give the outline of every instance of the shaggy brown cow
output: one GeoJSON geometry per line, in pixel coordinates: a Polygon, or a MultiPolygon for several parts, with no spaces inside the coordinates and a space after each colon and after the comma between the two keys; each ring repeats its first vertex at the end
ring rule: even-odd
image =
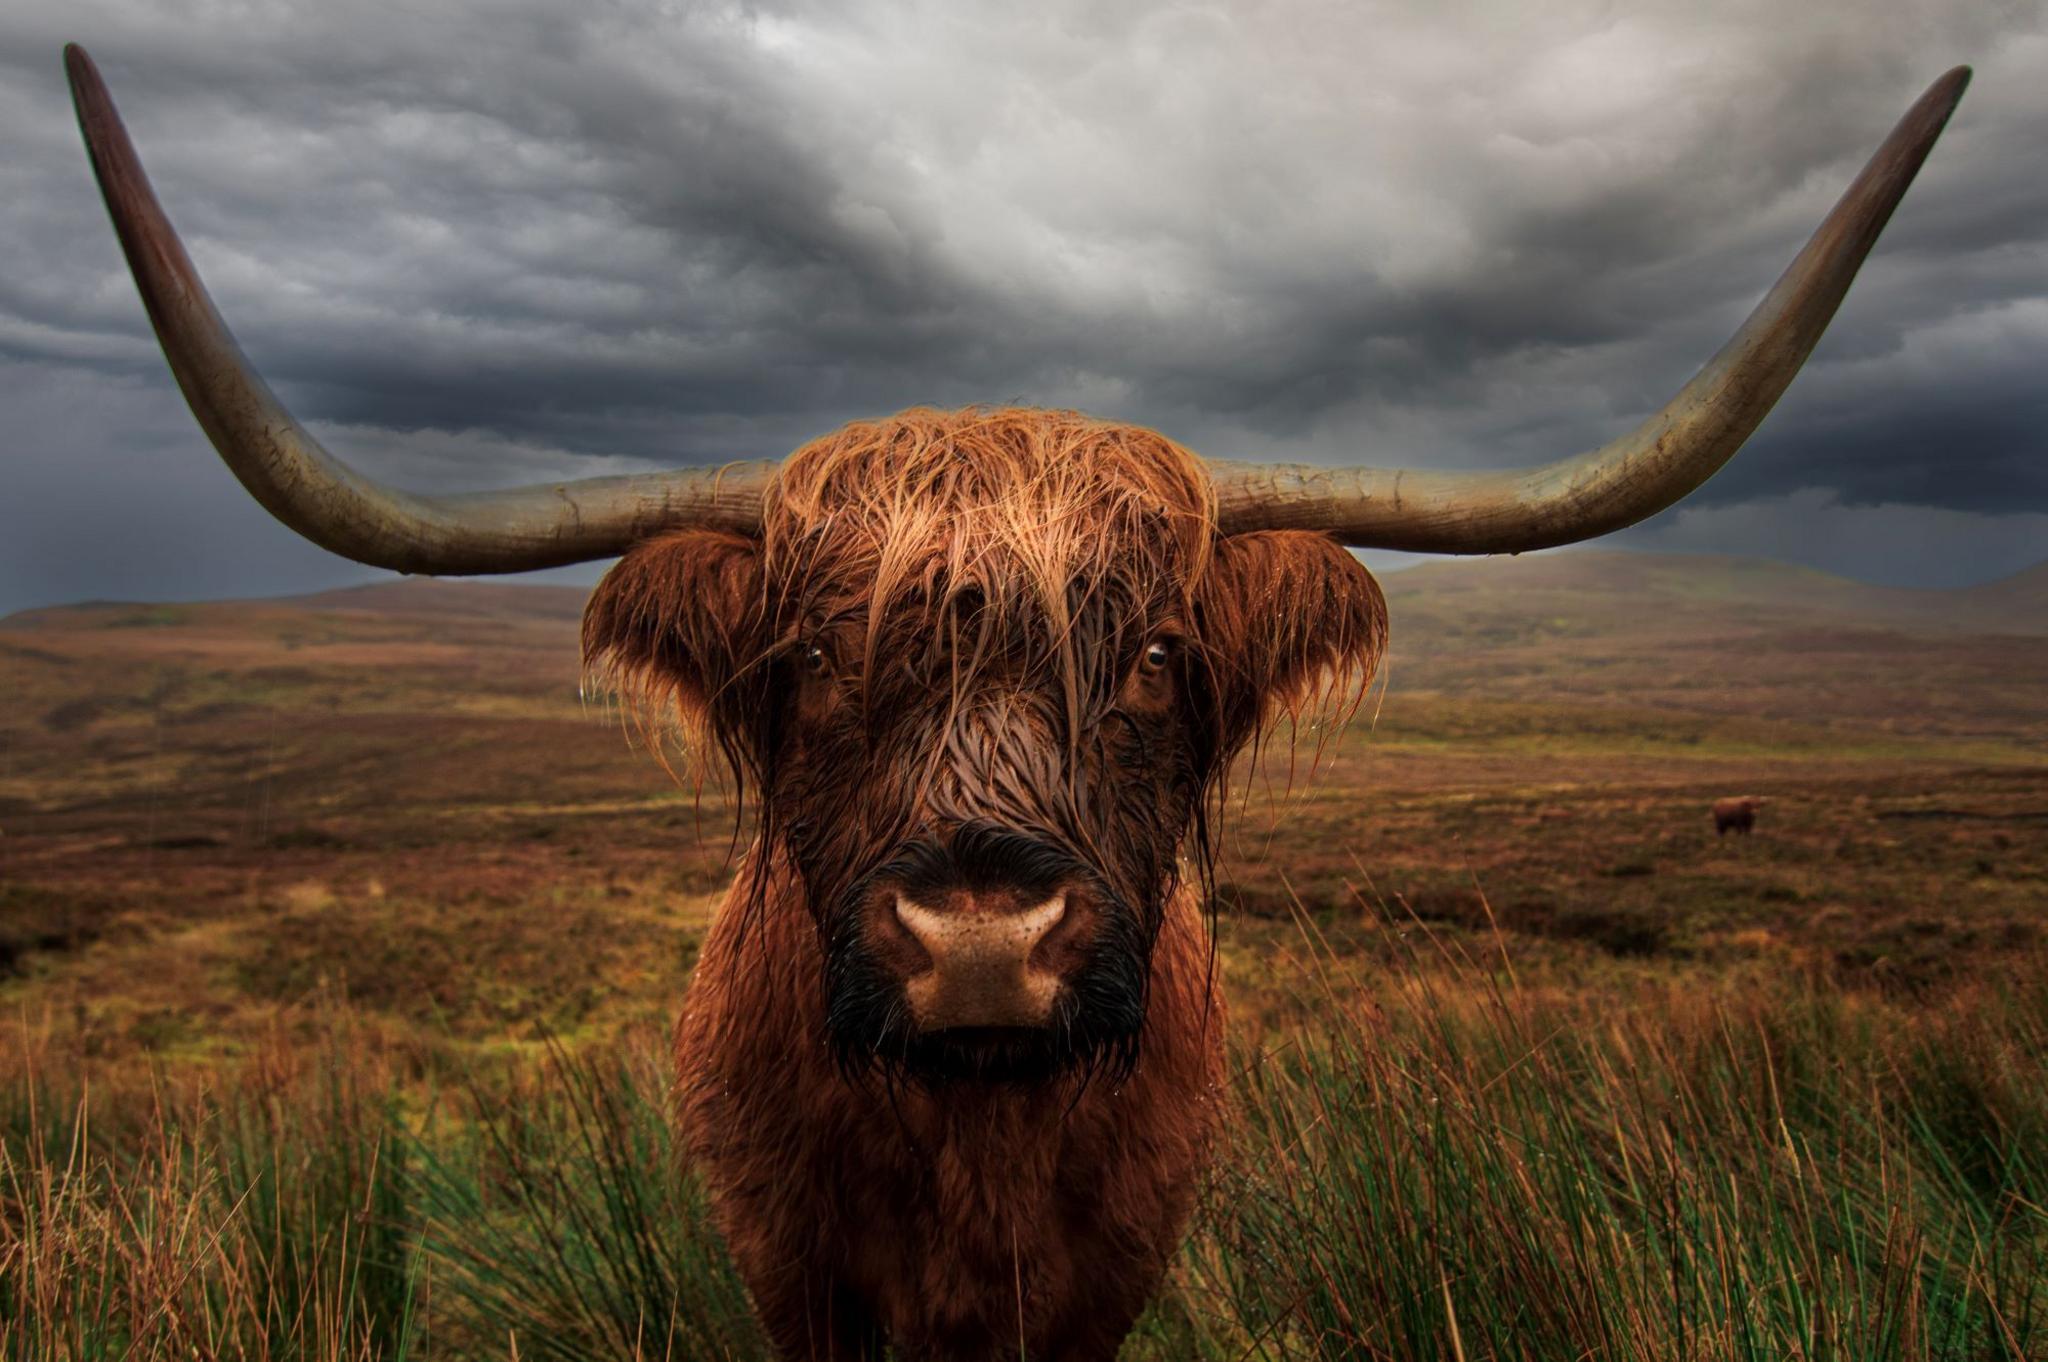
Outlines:
{"type": "Polygon", "coordinates": [[[1960,95],[1966,72],[1946,76],[1911,111],[1733,341],[1665,408],[1609,447],[1511,475],[1275,467],[1201,460],[1155,433],[1055,411],[917,411],[848,427],[783,461],[442,498],[380,488],[323,451],[244,362],[157,203],[95,70],[77,48],[66,54],[81,123],[114,223],[174,375],[216,448],[265,507],[316,542],[362,561],[411,572],[502,572],[623,554],[585,614],[587,656],[647,714],[691,727],[753,796],[758,831],[706,942],[677,1031],[678,1103],[686,1141],[768,1329],[789,1357],[874,1357],[888,1340],[908,1357],[1109,1359],[1161,1274],[1183,1228],[1218,1114],[1222,1028],[1201,914],[1226,772],[1275,715],[1355,700],[1385,640],[1381,593],[1343,544],[1478,554],[1571,542],[1629,524],[1677,500],[1732,455],[1797,371],[1960,95]]]}
{"type": "Polygon", "coordinates": [[[1756,810],[1768,801],[1761,796],[1719,798],[1712,806],[1712,813],[1718,838],[1731,830],[1746,835],[1753,830],[1756,810]]]}
{"type": "Polygon", "coordinates": [[[629,552],[595,593],[586,617],[586,648],[650,709],[699,719],[757,792],[761,834],[707,940],[677,1034],[682,1128],[715,1196],[722,1228],[780,1346],[793,1356],[854,1355],[879,1331],[920,1356],[979,1358],[1021,1338],[1036,1357],[1110,1357],[1161,1275],[1188,1212],[1214,1116],[1222,1038],[1201,924],[1210,806],[1228,763],[1275,705],[1291,710],[1372,669],[1385,634],[1382,598],[1369,573],[1325,535],[1281,530],[1218,539],[1202,464],[1158,435],[1061,412],[915,412],[852,427],[787,459],[758,539],[700,530],[659,537],[629,552]]]}

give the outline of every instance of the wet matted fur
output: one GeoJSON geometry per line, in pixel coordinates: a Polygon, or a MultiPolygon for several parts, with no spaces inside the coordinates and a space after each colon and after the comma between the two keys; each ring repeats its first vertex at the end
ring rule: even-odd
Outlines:
{"type": "Polygon", "coordinates": [[[1222,1031],[1202,913],[1231,763],[1280,718],[1352,709],[1385,646],[1384,600],[1365,568],[1324,535],[1283,531],[1220,536],[1204,466],[1163,436],[1066,412],[975,408],[859,422],[793,453],[770,494],[760,538],[694,530],[653,538],[624,557],[595,592],[584,618],[586,658],[650,723],[680,722],[752,798],[756,836],[706,942],[677,1030],[678,1108],[688,1150],[709,1182],[719,1220],[773,1337],[791,1357],[860,1356],[884,1336],[913,1357],[1109,1357],[1159,1278],[1183,1227],[1218,1111],[1222,1031]],[[1080,878],[1103,922],[1042,1037],[986,1063],[937,1061],[868,948],[854,908],[874,875],[908,863],[968,867],[997,854],[1080,878]]]}

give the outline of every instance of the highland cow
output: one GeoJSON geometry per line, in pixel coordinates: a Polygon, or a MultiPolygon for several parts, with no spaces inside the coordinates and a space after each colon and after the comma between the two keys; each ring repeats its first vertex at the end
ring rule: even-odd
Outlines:
{"type": "Polygon", "coordinates": [[[1513,474],[1312,468],[1203,460],[1151,431],[1059,411],[922,409],[848,427],[782,460],[461,496],[423,497],[379,486],[324,451],[248,367],[163,215],[96,71],[76,47],[66,53],[80,121],[114,224],[173,373],[213,444],[262,505],[310,539],[357,560],[412,573],[505,572],[617,556],[584,617],[587,660],[652,723],[679,722],[728,767],[757,814],[754,836],[709,933],[676,1029],[677,1119],[765,1325],[784,1356],[1109,1359],[1159,1280],[1183,1230],[1219,1119],[1223,1024],[1203,914],[1231,764],[1280,716],[1353,704],[1386,640],[1382,594],[1346,545],[1461,553],[1513,552],[1594,537],[1670,506],[1734,454],[1802,364],[1960,95],[1967,72],[1951,72],[1916,104],[1731,343],[1664,408],[1610,446],[1513,474]]]}
{"type": "Polygon", "coordinates": [[[854,1356],[883,1336],[921,1356],[976,1358],[1020,1337],[1037,1357],[1109,1358],[1159,1279],[1190,1208],[1216,1112],[1223,1052],[1201,916],[1213,807],[1230,761],[1273,711],[1353,694],[1382,649],[1385,607],[1371,575],[1325,535],[1279,530],[1218,539],[1202,464],[1158,435],[1062,413],[972,409],[857,424],[788,458],[757,538],[683,530],[634,547],[603,581],[586,611],[586,651],[647,714],[688,716],[754,791],[760,831],[701,956],[677,1034],[680,1126],[717,1202],[719,1223],[780,1347],[793,1356],[854,1356]]]}
{"type": "Polygon", "coordinates": [[[1715,801],[1712,810],[1717,836],[1722,836],[1731,830],[1746,835],[1753,831],[1756,810],[1768,801],[1761,797],[1751,796],[1721,798],[1715,801]]]}

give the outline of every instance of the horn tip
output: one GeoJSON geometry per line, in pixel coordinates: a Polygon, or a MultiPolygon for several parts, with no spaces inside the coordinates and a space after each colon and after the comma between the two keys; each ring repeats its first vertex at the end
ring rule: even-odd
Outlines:
{"type": "Polygon", "coordinates": [[[66,74],[75,102],[80,104],[93,99],[104,99],[104,83],[91,56],[80,43],[71,42],[64,45],[63,54],[66,74]]]}
{"type": "Polygon", "coordinates": [[[1939,77],[1929,89],[1928,94],[1945,105],[1947,110],[1952,111],[1970,84],[1974,74],[1973,68],[1966,63],[1952,68],[1939,77]]]}

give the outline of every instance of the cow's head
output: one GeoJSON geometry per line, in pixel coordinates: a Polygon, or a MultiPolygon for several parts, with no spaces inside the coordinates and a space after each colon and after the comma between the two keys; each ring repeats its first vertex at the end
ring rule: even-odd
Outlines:
{"type": "Polygon", "coordinates": [[[816,923],[826,960],[833,1036],[844,1059],[901,1058],[921,1070],[1027,1071],[1127,1051],[1143,1017],[1150,947],[1185,850],[1199,874],[1209,865],[1209,810],[1229,761],[1273,710],[1355,695],[1384,641],[1384,603],[1369,572],[1326,535],[1287,530],[1218,535],[1209,474],[1196,457],[1154,433],[1059,412],[973,409],[855,424],[790,456],[770,490],[758,536],[691,529],[635,546],[597,589],[586,616],[586,649],[636,695],[696,721],[711,748],[726,753],[759,800],[762,868],[791,874],[816,923]]]}
{"type": "Polygon", "coordinates": [[[1968,69],[1949,72],[1911,109],[1734,338],[1663,408],[1611,444],[1546,466],[1500,474],[1202,461],[1152,433],[1057,413],[921,412],[850,428],[785,460],[433,498],[382,488],[327,454],[244,361],[159,206],[92,62],[75,46],[66,57],[79,118],[110,213],[171,368],[202,427],[252,495],[300,534],[355,560],[417,574],[507,572],[624,555],[590,605],[589,648],[631,685],[696,719],[760,796],[765,872],[795,877],[827,950],[836,1037],[845,1055],[893,1054],[923,1065],[1025,1071],[1126,1046],[1142,1013],[1146,954],[1182,848],[1207,855],[1206,809],[1231,755],[1256,733],[1263,715],[1368,673],[1383,637],[1379,593],[1342,544],[1454,553],[1513,552],[1582,540],[1634,523],[1682,498],[1734,454],[1802,365],[1961,95],[1968,69]]]}

